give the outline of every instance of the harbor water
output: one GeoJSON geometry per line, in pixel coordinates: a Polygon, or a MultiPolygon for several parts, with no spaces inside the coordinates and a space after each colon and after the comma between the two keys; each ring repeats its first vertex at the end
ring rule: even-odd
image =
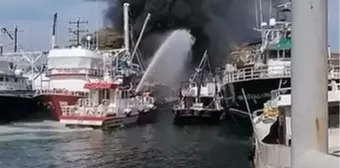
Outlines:
{"type": "Polygon", "coordinates": [[[216,168],[244,168],[249,167],[248,156],[249,133],[237,125],[223,124],[216,126],[176,126],[172,124],[172,115],[170,110],[163,110],[159,115],[157,123],[141,126],[106,131],[87,129],[69,129],[54,122],[21,122],[0,126],[0,168],[7,168],[104,168],[216,168]]]}

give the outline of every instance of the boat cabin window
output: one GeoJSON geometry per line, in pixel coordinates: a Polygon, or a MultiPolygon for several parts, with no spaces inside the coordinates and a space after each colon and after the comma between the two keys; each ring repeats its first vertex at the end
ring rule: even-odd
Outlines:
{"type": "Polygon", "coordinates": [[[4,77],[0,77],[0,82],[4,81],[4,77]]]}
{"type": "Polygon", "coordinates": [[[269,50],[268,54],[268,58],[270,59],[274,59],[287,58],[291,58],[291,50],[269,50]]]}
{"type": "Polygon", "coordinates": [[[213,99],[212,97],[201,97],[200,100],[203,104],[204,107],[211,106],[209,107],[213,107],[214,106],[213,99]]]}
{"type": "Polygon", "coordinates": [[[271,50],[270,49],[269,54],[268,58],[270,59],[273,59],[278,58],[278,54],[277,50],[271,50]]]}
{"type": "Polygon", "coordinates": [[[102,89],[104,90],[99,90],[99,99],[100,103],[103,99],[109,99],[110,98],[109,91],[108,89],[102,89]]]}
{"type": "Polygon", "coordinates": [[[123,90],[121,94],[121,98],[125,99],[130,98],[130,91],[128,90],[123,90]]]}
{"type": "Polygon", "coordinates": [[[14,78],[14,82],[18,82],[18,78],[14,78]]]}
{"type": "Polygon", "coordinates": [[[5,81],[8,82],[9,82],[9,78],[7,77],[5,77],[5,81]]]}
{"type": "Polygon", "coordinates": [[[185,97],[184,100],[185,104],[184,104],[186,108],[191,107],[193,104],[195,100],[195,98],[193,97],[185,97]]]}

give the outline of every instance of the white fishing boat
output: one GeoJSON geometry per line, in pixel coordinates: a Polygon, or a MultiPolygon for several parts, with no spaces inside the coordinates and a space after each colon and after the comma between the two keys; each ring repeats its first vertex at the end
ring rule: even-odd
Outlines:
{"type": "MultiPolygon", "coordinates": [[[[264,168],[271,167],[276,168],[291,167],[291,138],[292,134],[291,121],[291,88],[282,88],[271,92],[271,100],[270,100],[264,104],[264,109],[255,111],[251,119],[254,127],[254,137],[255,143],[252,150],[253,162],[256,168],[264,168]]],[[[340,157],[340,153],[339,136],[340,136],[339,119],[340,88],[339,84],[334,80],[329,85],[328,89],[329,129],[328,127],[329,154],[340,157]]]]}
{"type": "Polygon", "coordinates": [[[208,80],[203,80],[203,66],[209,63],[208,58],[206,52],[205,52],[201,62],[195,73],[192,78],[189,79],[189,86],[181,88],[180,93],[179,102],[174,105],[172,110],[174,117],[174,124],[184,124],[188,123],[197,122],[201,123],[201,121],[211,123],[219,123],[224,110],[221,104],[221,95],[219,91],[219,86],[214,76],[210,79],[206,78],[208,80]]]}

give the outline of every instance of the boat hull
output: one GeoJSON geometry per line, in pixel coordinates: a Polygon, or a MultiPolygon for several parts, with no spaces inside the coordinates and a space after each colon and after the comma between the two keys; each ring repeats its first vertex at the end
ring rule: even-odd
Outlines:
{"type": "Polygon", "coordinates": [[[106,129],[109,128],[113,128],[131,125],[136,123],[138,118],[138,114],[134,114],[127,117],[106,117],[86,116],[60,116],[60,123],[64,124],[69,127],[83,127],[102,128],[106,129]]]}
{"type": "Polygon", "coordinates": [[[138,117],[137,124],[147,124],[156,122],[157,118],[158,112],[157,108],[152,108],[154,109],[151,109],[147,111],[140,111],[138,117]]]}
{"type": "Polygon", "coordinates": [[[35,101],[31,98],[24,97],[10,96],[5,96],[1,95],[0,98],[0,106],[1,108],[0,123],[6,123],[14,121],[17,121],[30,118],[35,113],[37,112],[37,106],[35,101]]]}
{"type": "Polygon", "coordinates": [[[173,122],[175,124],[181,125],[182,124],[219,124],[221,120],[221,117],[224,112],[224,110],[202,110],[182,109],[173,109],[173,113],[174,117],[173,122]]]}
{"type": "Polygon", "coordinates": [[[58,95],[49,94],[45,95],[40,95],[35,97],[34,99],[39,102],[41,109],[42,112],[40,113],[45,113],[41,115],[44,119],[48,119],[58,121],[60,120],[60,117],[62,113],[62,105],[74,105],[76,104],[78,99],[82,97],[81,96],[67,95],[58,95]]]}
{"type": "Polygon", "coordinates": [[[281,87],[290,87],[290,78],[271,78],[273,79],[250,80],[249,81],[237,82],[224,85],[223,87],[224,105],[227,113],[226,115],[229,119],[231,114],[233,118],[244,118],[247,120],[249,120],[247,107],[245,99],[243,95],[242,90],[243,89],[247,98],[248,106],[249,104],[249,109],[251,113],[259,109],[263,109],[263,104],[271,98],[271,91],[277,89],[281,86],[281,87]]]}

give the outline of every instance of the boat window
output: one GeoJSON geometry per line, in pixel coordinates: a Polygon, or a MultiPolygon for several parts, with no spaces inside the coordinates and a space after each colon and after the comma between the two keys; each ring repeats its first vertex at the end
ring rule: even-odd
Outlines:
{"type": "Polygon", "coordinates": [[[106,96],[105,99],[110,99],[110,91],[111,90],[107,89],[105,91],[106,96]]]}
{"type": "Polygon", "coordinates": [[[283,58],[291,58],[291,52],[292,51],[288,50],[283,51],[285,52],[285,57],[283,58]]]}
{"type": "Polygon", "coordinates": [[[284,50],[279,50],[278,53],[278,58],[284,58],[285,57],[284,53],[285,54],[284,50]]]}
{"type": "Polygon", "coordinates": [[[328,86],[328,91],[332,90],[332,86],[328,86]]]}
{"type": "Polygon", "coordinates": [[[102,67],[102,61],[100,60],[96,60],[92,58],[76,57],[53,57],[48,59],[48,67],[51,68],[76,68],[74,67],[81,68],[97,68],[102,67]]]}
{"type": "Polygon", "coordinates": [[[4,77],[0,77],[0,81],[4,81],[4,77]]]}
{"type": "Polygon", "coordinates": [[[9,82],[9,78],[7,77],[5,77],[5,81],[8,82],[9,82]]]}
{"type": "Polygon", "coordinates": [[[277,50],[270,50],[269,53],[269,57],[268,55],[269,59],[271,59],[278,58],[278,54],[277,50]]]}
{"type": "Polygon", "coordinates": [[[193,104],[195,100],[193,97],[185,97],[184,100],[185,104],[184,104],[186,108],[191,107],[193,104]]]}
{"type": "Polygon", "coordinates": [[[18,82],[18,78],[14,78],[14,82],[18,82]]]}
{"type": "Polygon", "coordinates": [[[122,97],[123,99],[128,98],[127,93],[125,90],[123,91],[122,92],[122,97]]]}

